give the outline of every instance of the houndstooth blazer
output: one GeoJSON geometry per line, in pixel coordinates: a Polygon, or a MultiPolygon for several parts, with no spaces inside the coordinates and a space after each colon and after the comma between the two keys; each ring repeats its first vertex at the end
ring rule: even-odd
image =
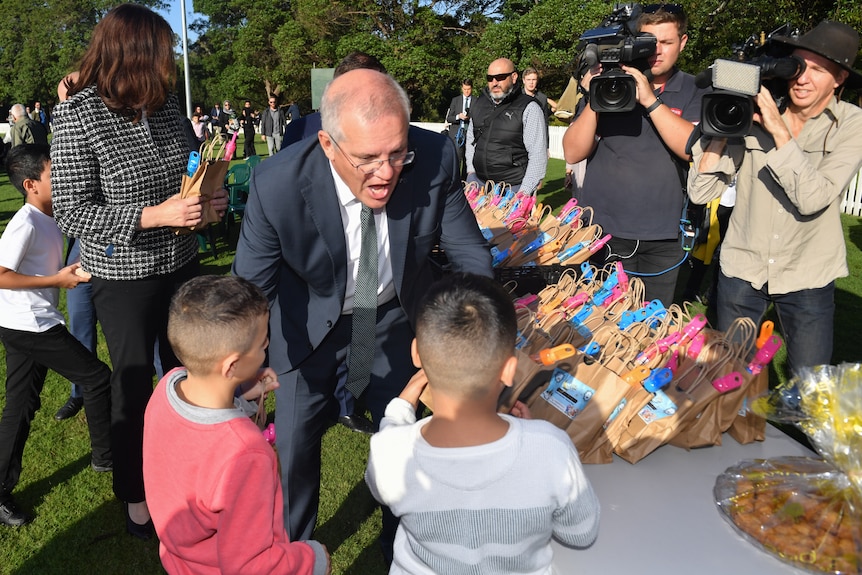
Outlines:
{"type": "Polygon", "coordinates": [[[112,280],[129,280],[172,273],[197,256],[197,242],[194,235],[177,235],[169,228],[136,230],[144,207],[157,205],[179,192],[190,151],[184,135],[176,97],[172,94],[162,109],[147,116],[147,122],[133,123],[128,119],[109,111],[97,93],[94,85],[75,94],[55,108],[51,152],[52,193],[55,217],[62,232],[81,241],[81,266],[96,277],[112,280]]]}

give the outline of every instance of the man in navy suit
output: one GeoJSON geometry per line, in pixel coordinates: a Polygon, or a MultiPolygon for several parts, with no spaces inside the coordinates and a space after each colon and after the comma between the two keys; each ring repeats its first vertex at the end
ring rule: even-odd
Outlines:
{"type": "Polygon", "coordinates": [[[456,144],[459,156],[459,160],[462,180],[466,179],[466,166],[465,153],[467,130],[469,123],[469,113],[472,100],[472,79],[466,78],[461,83],[461,90],[462,94],[453,98],[450,104],[446,119],[449,124],[449,136],[456,144]]]}
{"type": "MultiPolygon", "coordinates": [[[[350,353],[352,309],[360,247],[359,216],[363,205],[372,208],[378,236],[378,301],[374,359],[364,400],[377,427],[388,402],[399,394],[415,370],[408,351],[414,334],[411,324],[416,305],[435,276],[428,255],[439,241],[456,270],[492,275],[490,255],[461,189],[455,148],[446,136],[409,126],[409,101],[403,89],[388,75],[362,68],[338,76],[327,87],[321,103],[322,130],[313,138],[302,140],[258,166],[254,171],[233,270],[262,288],[271,301],[269,364],[279,375],[280,387],[276,392],[277,445],[282,465],[286,524],[292,540],[312,538],[319,500],[321,438],[329,424],[337,375],[350,353]]],[[[396,522],[384,512],[383,553],[389,561],[396,522]]]]}

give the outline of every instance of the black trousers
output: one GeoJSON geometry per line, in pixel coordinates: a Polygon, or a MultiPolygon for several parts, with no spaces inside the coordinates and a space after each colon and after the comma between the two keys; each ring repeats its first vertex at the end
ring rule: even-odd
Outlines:
{"type": "Polygon", "coordinates": [[[253,129],[251,130],[244,130],[244,144],[243,153],[246,159],[247,158],[256,154],[255,145],[255,141],[256,133],[253,129]]]}
{"type": "Polygon", "coordinates": [[[114,467],[113,476],[113,488],[116,496],[122,501],[135,503],[145,501],[142,466],[142,449],[144,412],[154,386],[154,343],[159,339],[159,354],[164,373],[180,365],[167,340],[167,318],[171,298],[180,285],[197,274],[199,264],[195,260],[174,273],[135,280],[106,280],[94,277],[91,281],[93,285],[93,298],[97,316],[103,330],[113,366],[111,381],[111,435],[114,467]]]}
{"type": "Polygon", "coordinates": [[[111,460],[110,423],[111,402],[110,385],[111,370],[67,331],[64,325],[58,325],[40,333],[0,328],[0,339],[6,349],[6,401],[0,421],[0,504],[6,501],[17,484],[21,473],[24,447],[29,435],[31,422],[41,405],[40,395],[48,369],[53,370],[82,387],[94,461],[111,460]]]}

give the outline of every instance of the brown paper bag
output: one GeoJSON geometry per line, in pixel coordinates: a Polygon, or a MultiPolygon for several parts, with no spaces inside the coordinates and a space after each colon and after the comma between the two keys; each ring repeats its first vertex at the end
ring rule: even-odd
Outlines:
{"type": "Polygon", "coordinates": [[[747,387],[736,416],[727,431],[739,444],[747,444],[756,441],[763,441],[765,437],[766,420],[759,416],[749,411],[750,404],[758,397],[768,393],[768,369],[763,369],[757,376],[753,377],[747,387]]]}
{"type": "Polygon", "coordinates": [[[224,181],[230,162],[225,161],[217,158],[221,155],[224,144],[222,139],[220,148],[219,146],[220,137],[213,139],[201,147],[200,154],[200,163],[194,174],[190,178],[187,174],[183,174],[180,192],[180,197],[184,199],[194,197],[202,197],[202,221],[198,225],[187,228],[173,228],[176,234],[186,234],[204,229],[210,224],[220,221],[218,214],[212,206],[210,201],[214,193],[224,186],[224,181]]]}

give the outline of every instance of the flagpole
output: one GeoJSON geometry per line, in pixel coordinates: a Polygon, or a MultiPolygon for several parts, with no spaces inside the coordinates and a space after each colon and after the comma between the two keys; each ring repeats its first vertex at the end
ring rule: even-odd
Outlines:
{"type": "Polygon", "coordinates": [[[182,36],[182,42],[184,69],[184,75],[186,102],[187,117],[191,120],[192,112],[192,104],[190,80],[189,60],[188,53],[188,32],[186,18],[186,7],[185,0],[180,0],[181,12],[182,36]]]}

